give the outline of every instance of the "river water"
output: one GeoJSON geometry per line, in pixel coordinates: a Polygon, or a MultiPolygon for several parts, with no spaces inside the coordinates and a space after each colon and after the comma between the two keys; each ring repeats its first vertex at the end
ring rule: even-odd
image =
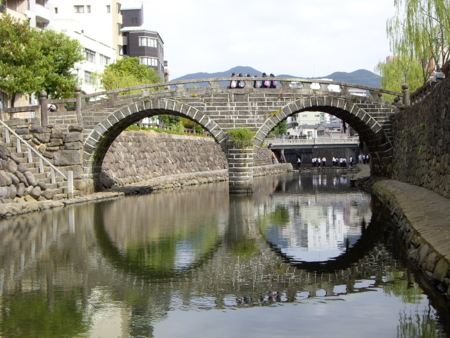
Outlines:
{"type": "Polygon", "coordinates": [[[21,216],[0,222],[0,337],[9,337],[316,337],[447,337],[449,326],[449,303],[405,260],[388,212],[373,196],[357,188],[351,188],[345,172],[325,171],[321,173],[306,172],[256,178],[254,196],[228,196],[228,183],[211,184],[74,206],[21,216]]]}

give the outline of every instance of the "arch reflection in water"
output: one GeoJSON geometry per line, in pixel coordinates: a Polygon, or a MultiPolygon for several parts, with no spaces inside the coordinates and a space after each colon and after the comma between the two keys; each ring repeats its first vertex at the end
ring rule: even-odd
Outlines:
{"type": "Polygon", "coordinates": [[[96,209],[95,226],[97,237],[103,248],[103,252],[122,268],[137,275],[152,278],[169,277],[194,267],[215,250],[223,236],[228,219],[228,205],[223,202],[223,194],[227,192],[227,187],[225,183],[213,192],[201,186],[193,187],[197,198],[190,198],[192,191],[176,190],[171,193],[170,199],[164,194],[153,193],[144,199],[139,195],[105,203],[101,207],[96,209]]]}
{"type": "Polygon", "coordinates": [[[293,178],[288,183],[280,183],[279,185],[289,187],[281,193],[275,195],[266,203],[261,203],[257,209],[257,218],[261,232],[272,246],[292,262],[325,262],[333,259],[349,251],[360,239],[366,227],[366,222],[370,221],[372,214],[370,206],[371,200],[370,194],[360,190],[349,190],[345,175],[338,177],[332,174],[308,173],[293,178]]]}

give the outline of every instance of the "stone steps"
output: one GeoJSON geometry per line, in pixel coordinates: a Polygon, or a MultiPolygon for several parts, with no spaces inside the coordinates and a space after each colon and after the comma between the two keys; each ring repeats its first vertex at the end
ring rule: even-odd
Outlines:
{"type": "MultiPolygon", "coordinates": [[[[28,150],[26,146],[22,144],[22,152],[18,153],[14,135],[9,143],[3,142],[3,144],[18,160],[21,166],[25,167],[30,173],[32,173],[37,182],[41,182],[45,184],[47,189],[45,190],[51,190],[53,194],[53,200],[68,199],[68,182],[63,179],[59,174],[55,173],[55,183],[51,183],[51,167],[44,162],[43,164],[44,170],[43,174],[40,171],[39,159],[36,154],[32,154],[32,158],[33,162],[29,163],[28,160],[28,150]]],[[[73,194],[75,197],[82,196],[82,192],[75,190],[73,194]]],[[[4,139],[3,135],[0,133],[0,139],[4,139]]]]}

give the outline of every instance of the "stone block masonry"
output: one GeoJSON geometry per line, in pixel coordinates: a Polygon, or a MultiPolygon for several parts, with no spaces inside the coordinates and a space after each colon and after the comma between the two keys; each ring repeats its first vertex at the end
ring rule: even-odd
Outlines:
{"type": "MultiPolygon", "coordinates": [[[[220,146],[211,138],[166,134],[164,133],[129,131],[121,133],[111,145],[104,158],[100,178],[103,189],[109,189],[137,183],[164,176],[194,173],[204,173],[228,169],[227,157],[220,146]]],[[[257,170],[258,175],[270,174],[272,166],[271,160],[273,154],[267,147],[263,147],[250,154],[242,153],[241,149],[237,150],[236,157],[238,162],[243,156],[250,158],[250,167],[245,169],[253,170],[253,164],[259,167],[270,166],[265,169],[257,170]],[[253,163],[253,157],[258,159],[253,163]]],[[[289,170],[293,167],[289,165],[281,168],[273,166],[276,172],[289,170]]],[[[237,172],[236,176],[243,175],[237,172]]],[[[241,169],[237,165],[236,170],[241,169]]]]}
{"type": "Polygon", "coordinates": [[[166,134],[162,133],[129,131],[118,136],[109,149],[104,158],[100,178],[101,185],[105,189],[123,186],[163,176],[175,175],[185,173],[206,172],[227,169],[227,161],[225,155],[218,144],[211,138],[166,134]]]}
{"type": "Polygon", "coordinates": [[[450,199],[450,104],[450,80],[448,79],[435,85],[434,89],[420,102],[398,113],[392,118],[393,134],[393,173],[392,178],[397,180],[426,188],[450,199]]]}

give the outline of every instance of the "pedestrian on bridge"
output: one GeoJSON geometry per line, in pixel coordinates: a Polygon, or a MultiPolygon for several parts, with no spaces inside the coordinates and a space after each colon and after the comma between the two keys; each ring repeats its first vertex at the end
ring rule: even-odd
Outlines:
{"type": "MultiPolygon", "coordinates": [[[[237,82],[236,80],[232,80],[231,82],[230,80],[230,87],[228,88],[236,88],[237,86],[237,82]]],[[[235,73],[232,73],[231,77],[236,77],[235,73]]]]}
{"type": "MultiPolygon", "coordinates": [[[[271,80],[270,83],[270,88],[276,88],[277,86],[277,81],[275,80],[271,80]]],[[[270,77],[273,78],[274,78],[274,74],[270,74],[270,77]]]]}
{"type": "MultiPolygon", "coordinates": [[[[243,80],[239,80],[238,83],[238,87],[240,88],[244,88],[245,86],[245,82],[243,80]]],[[[238,77],[243,77],[242,73],[240,73],[239,72],[238,77]]]]}
{"type": "MultiPolygon", "coordinates": [[[[264,80],[261,85],[261,88],[266,88],[270,87],[270,81],[268,80],[264,80]]],[[[262,77],[267,77],[266,73],[264,73],[263,72],[262,77]]]]}
{"type": "MultiPolygon", "coordinates": [[[[253,87],[256,88],[260,88],[262,84],[261,81],[259,81],[255,80],[253,84],[253,87]]],[[[253,77],[257,77],[257,75],[256,75],[253,77]]]]}

